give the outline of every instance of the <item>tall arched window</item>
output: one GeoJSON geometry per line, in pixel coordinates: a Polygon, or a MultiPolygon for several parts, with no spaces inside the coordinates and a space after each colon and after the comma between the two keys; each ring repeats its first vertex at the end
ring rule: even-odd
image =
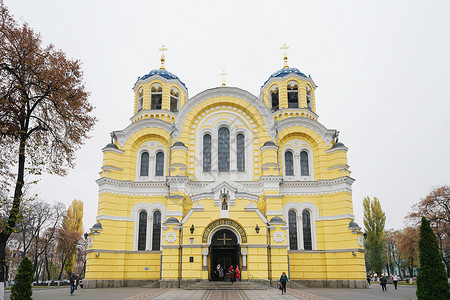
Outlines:
{"type": "Polygon", "coordinates": [[[140,167],[140,176],[148,176],[149,172],[149,153],[147,152],[142,152],[141,156],[140,167]]]}
{"type": "Polygon", "coordinates": [[[203,137],[203,172],[210,172],[211,170],[211,135],[209,134],[205,134],[203,137]]]}
{"type": "Polygon", "coordinates": [[[230,134],[229,129],[225,127],[221,127],[218,132],[218,170],[221,172],[228,172],[230,169],[230,134]]]}
{"type": "Polygon", "coordinates": [[[290,250],[298,250],[297,231],[297,218],[296,213],[294,210],[290,210],[288,214],[289,230],[289,236],[290,250]]]}
{"type": "Polygon", "coordinates": [[[143,88],[140,88],[138,92],[138,98],[137,107],[137,111],[138,111],[142,110],[143,106],[143,88]]]}
{"type": "Polygon", "coordinates": [[[146,250],[146,245],[147,225],[147,212],[145,211],[141,211],[139,214],[139,218],[138,241],[138,250],[146,250]]]}
{"type": "Polygon", "coordinates": [[[245,138],[243,134],[238,134],[237,137],[237,171],[240,172],[244,172],[245,170],[245,138]]]}
{"type": "Polygon", "coordinates": [[[312,250],[312,244],[311,229],[311,225],[310,212],[307,210],[303,210],[302,214],[303,228],[303,242],[304,250],[312,250]]]}
{"type": "Polygon", "coordinates": [[[162,107],[162,87],[160,84],[156,83],[152,85],[151,90],[151,109],[161,109],[162,107]]]}
{"type": "Polygon", "coordinates": [[[156,155],[155,172],[155,176],[163,176],[164,174],[164,153],[162,152],[158,152],[156,155]]]}
{"type": "Polygon", "coordinates": [[[298,86],[298,85],[296,81],[290,81],[287,86],[288,102],[288,108],[299,108],[298,86]]]}
{"type": "Polygon", "coordinates": [[[301,176],[309,176],[309,167],[308,158],[308,154],[306,151],[302,151],[300,154],[300,162],[301,172],[301,176]]]}
{"type": "Polygon", "coordinates": [[[178,89],[174,88],[171,89],[170,104],[170,111],[173,112],[178,112],[179,93],[178,89]]]}
{"type": "Polygon", "coordinates": [[[306,85],[306,93],[307,107],[310,109],[312,109],[312,95],[311,88],[307,83],[306,85]]]}
{"type": "Polygon", "coordinates": [[[159,211],[155,211],[153,215],[153,222],[152,241],[152,250],[157,251],[161,250],[160,249],[161,237],[161,212],[159,211]]]}
{"type": "Polygon", "coordinates": [[[273,112],[279,110],[279,99],[278,86],[275,85],[271,87],[270,92],[270,97],[271,111],[273,112]]]}
{"type": "Polygon", "coordinates": [[[288,176],[293,176],[294,174],[293,154],[291,151],[286,151],[285,154],[285,175],[288,176]]]}

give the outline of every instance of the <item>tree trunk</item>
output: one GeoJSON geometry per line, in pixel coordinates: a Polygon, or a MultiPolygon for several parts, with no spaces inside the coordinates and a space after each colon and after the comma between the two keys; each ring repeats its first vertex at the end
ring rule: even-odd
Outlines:
{"type": "Polygon", "coordinates": [[[62,272],[63,274],[64,267],[66,260],[65,256],[61,261],[62,261],[62,263],[60,273],[58,279],[59,280],[61,280],[62,272]]]}
{"type": "MultiPolygon", "coordinates": [[[[24,183],[25,156],[26,138],[26,134],[23,130],[20,136],[19,149],[18,172],[15,189],[13,201],[13,205],[8,217],[8,221],[4,229],[0,234],[0,285],[4,286],[5,279],[6,257],[6,244],[10,236],[16,225],[19,215],[19,211],[21,200],[22,194],[22,190],[24,183]]],[[[0,294],[0,298],[4,298],[4,294],[0,294]]]]}
{"type": "Polygon", "coordinates": [[[45,257],[45,269],[47,273],[47,280],[51,280],[51,276],[49,268],[49,264],[48,259],[47,252],[46,250],[44,255],[45,257]]]}

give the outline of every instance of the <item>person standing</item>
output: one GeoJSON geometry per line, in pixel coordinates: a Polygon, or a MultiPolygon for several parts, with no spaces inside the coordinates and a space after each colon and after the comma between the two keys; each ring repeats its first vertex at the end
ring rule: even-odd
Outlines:
{"type": "Polygon", "coordinates": [[[70,285],[70,294],[72,297],[75,287],[75,279],[76,281],[75,275],[74,273],[70,273],[69,277],[70,285]]]}
{"type": "Polygon", "coordinates": [[[386,288],[387,283],[387,279],[383,276],[385,275],[381,275],[380,278],[380,284],[382,288],[382,291],[387,291],[387,286],[386,288]]]}
{"type": "Polygon", "coordinates": [[[220,264],[219,264],[217,268],[218,276],[219,276],[219,280],[222,281],[224,280],[224,271],[220,264]]]}
{"type": "Polygon", "coordinates": [[[232,264],[228,270],[229,276],[231,283],[233,283],[234,279],[234,266],[233,268],[232,264]]]}
{"type": "Polygon", "coordinates": [[[392,278],[394,285],[395,289],[397,289],[398,276],[394,273],[394,276],[393,274],[392,278]]]}
{"type": "Polygon", "coordinates": [[[79,282],[79,275],[75,275],[76,277],[76,281],[75,290],[79,289],[78,288],[79,282]]]}
{"type": "Polygon", "coordinates": [[[288,279],[285,272],[282,272],[282,274],[279,281],[281,284],[281,286],[282,294],[286,294],[286,286],[288,279]]]}
{"type": "Polygon", "coordinates": [[[367,281],[370,286],[371,284],[371,279],[370,274],[367,274],[367,281]]]}
{"type": "Polygon", "coordinates": [[[240,272],[238,264],[235,269],[235,275],[236,281],[240,281],[240,272]]]}

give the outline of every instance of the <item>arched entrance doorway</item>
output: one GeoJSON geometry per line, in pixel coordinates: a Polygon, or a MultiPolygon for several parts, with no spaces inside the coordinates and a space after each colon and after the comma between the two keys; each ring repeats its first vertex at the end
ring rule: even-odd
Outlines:
{"type": "Polygon", "coordinates": [[[219,280],[218,275],[215,271],[218,264],[220,264],[224,270],[225,274],[231,265],[235,266],[239,264],[239,248],[238,241],[236,235],[230,230],[226,229],[222,229],[215,232],[211,240],[210,250],[211,258],[211,269],[210,280],[219,280]]]}

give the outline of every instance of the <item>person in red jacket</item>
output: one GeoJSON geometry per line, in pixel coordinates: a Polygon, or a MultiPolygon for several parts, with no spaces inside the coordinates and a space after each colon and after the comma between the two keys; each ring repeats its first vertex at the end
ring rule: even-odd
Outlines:
{"type": "Polygon", "coordinates": [[[232,264],[228,270],[230,281],[233,283],[235,279],[235,272],[233,267],[232,264]]]}
{"type": "Polygon", "coordinates": [[[236,281],[240,281],[240,272],[238,264],[235,269],[235,275],[236,281]]]}

